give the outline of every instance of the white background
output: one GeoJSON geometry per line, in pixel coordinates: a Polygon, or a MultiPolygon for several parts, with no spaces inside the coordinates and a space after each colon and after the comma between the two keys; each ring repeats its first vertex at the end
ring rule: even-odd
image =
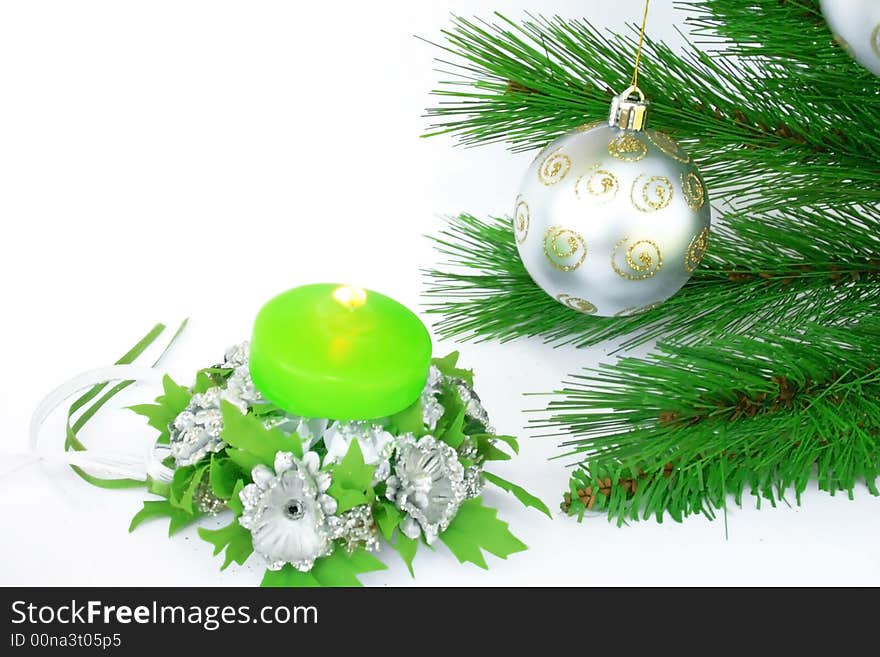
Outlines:
{"type": "MultiPolygon", "coordinates": [[[[3,471],[18,461],[31,411],[46,391],[80,371],[110,363],[153,324],[192,317],[189,331],[167,364],[173,376],[186,382],[196,368],[215,361],[226,346],[246,338],[258,305],[278,291],[310,281],[347,281],[385,292],[415,308],[421,303],[419,269],[437,261],[425,234],[442,225],[441,215],[461,212],[508,213],[529,155],[510,155],[503,147],[455,148],[448,138],[420,139],[438,52],[412,35],[437,39],[451,12],[488,16],[495,8],[517,17],[525,10],[579,16],[615,29],[640,18],[641,0],[362,2],[231,2],[227,1],[75,2],[28,1],[0,3],[0,287],[2,291],[0,419],[3,471]]],[[[491,557],[489,572],[458,564],[445,548],[419,554],[413,581],[394,552],[383,553],[391,569],[363,577],[369,585],[880,584],[879,503],[860,488],[855,502],[809,490],[802,508],[730,510],[728,540],[721,521],[646,522],[619,529],[599,517],[580,524],[557,513],[552,521],[498,493],[489,495],[531,549],[504,561],[491,557]]],[[[210,547],[190,531],[167,540],[158,521],[127,535],[127,525],[145,495],[140,491],[105,491],[90,487],[61,466],[27,467],[0,478],[0,584],[175,585],[258,584],[262,571],[256,563],[219,572],[210,547]]],[[[604,359],[604,350],[554,349],[536,340],[504,345],[463,345],[463,362],[477,370],[479,390],[500,431],[524,435],[522,455],[498,470],[541,495],[555,510],[568,478],[552,438],[525,438],[523,409],[540,405],[522,392],[552,390],[566,374],[604,359]]],[[[83,437],[89,443],[138,453],[151,439],[151,431],[126,410],[106,412],[83,437]]],[[[683,18],[666,1],[655,1],[650,32],[677,41],[673,26],[683,18]]],[[[43,436],[44,450],[58,449],[64,437],[56,417],[43,436]]],[[[156,390],[141,387],[119,404],[153,397],[156,390]]],[[[455,346],[437,342],[437,354],[455,346]]]]}

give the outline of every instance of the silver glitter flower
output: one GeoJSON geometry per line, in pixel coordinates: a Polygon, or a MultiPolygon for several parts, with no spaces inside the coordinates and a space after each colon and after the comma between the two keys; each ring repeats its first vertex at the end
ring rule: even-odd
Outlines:
{"type": "Polygon", "coordinates": [[[225,353],[224,360],[218,367],[233,370],[222,387],[213,387],[203,392],[194,394],[185,410],[177,416],[170,426],[170,451],[178,467],[192,465],[211,453],[220,451],[226,446],[221,437],[223,425],[222,418],[221,401],[228,401],[237,407],[241,413],[246,413],[256,405],[265,401],[252,383],[248,365],[248,343],[244,342],[229,348],[225,353]]]}
{"type": "Polygon", "coordinates": [[[467,498],[474,498],[479,496],[482,492],[484,484],[481,467],[477,465],[469,466],[465,471],[464,481],[465,493],[467,498]]]}
{"type": "Polygon", "coordinates": [[[481,425],[486,433],[494,433],[494,430],[490,422],[488,414],[475,390],[471,387],[462,379],[453,379],[452,381],[460,397],[461,401],[465,404],[467,417],[481,425]]]}
{"type": "Polygon", "coordinates": [[[489,420],[488,414],[475,390],[462,379],[458,378],[445,377],[436,366],[431,366],[427,383],[422,392],[420,399],[423,411],[423,420],[426,426],[433,431],[446,410],[440,402],[439,398],[444,382],[453,386],[457,391],[466,410],[466,417],[476,422],[488,433],[494,432],[489,420]]]}
{"type": "Polygon", "coordinates": [[[224,352],[224,361],[221,367],[228,368],[233,368],[243,365],[247,365],[249,360],[249,342],[246,341],[230,347],[224,352]]]}
{"type": "Polygon", "coordinates": [[[444,376],[436,366],[431,366],[428,379],[425,387],[422,392],[420,399],[423,413],[423,420],[426,427],[432,431],[436,428],[437,423],[444,413],[445,409],[439,401],[438,396],[441,390],[444,376]]]}
{"type": "Polygon", "coordinates": [[[319,456],[313,452],[306,453],[301,461],[288,452],[277,452],[273,470],[259,464],[252,471],[253,484],[246,485],[239,495],[244,507],[239,523],[252,533],[254,551],[264,557],[270,570],[278,570],[288,563],[300,571],[310,571],[315,560],[333,552],[332,526],[329,518],[336,510],[338,503],[326,493],[331,483],[330,474],[319,471],[319,456]]]}
{"type": "Polygon", "coordinates": [[[367,551],[376,551],[379,546],[378,532],[373,518],[371,505],[365,504],[353,508],[337,516],[331,516],[330,521],[332,529],[332,538],[344,540],[346,550],[350,553],[359,548],[363,548],[367,551]]]}
{"type": "Polygon", "coordinates": [[[376,466],[373,479],[374,485],[388,477],[390,473],[390,464],[389,460],[393,452],[395,440],[394,436],[379,425],[366,422],[354,421],[352,422],[334,422],[323,435],[324,444],[327,450],[325,463],[337,463],[343,459],[347,453],[353,440],[357,440],[363,456],[365,464],[376,466]]]}
{"type": "Polygon", "coordinates": [[[193,395],[185,410],[178,415],[170,426],[170,452],[178,467],[188,466],[194,464],[210,453],[219,451],[226,446],[220,437],[223,425],[220,405],[222,392],[220,388],[214,387],[203,392],[193,395]]]}
{"type": "Polygon", "coordinates": [[[248,361],[249,357],[249,342],[244,342],[226,350],[224,361],[219,367],[231,368],[232,372],[227,379],[223,398],[232,403],[243,413],[247,413],[248,408],[265,401],[254,385],[250,374],[248,361]]]}
{"type": "Polygon", "coordinates": [[[400,524],[401,531],[410,538],[417,539],[423,530],[427,543],[433,543],[440,532],[445,530],[456,514],[460,505],[466,498],[465,474],[456,452],[452,447],[428,435],[417,440],[411,434],[399,438],[395,463],[395,474],[386,480],[386,496],[395,503],[398,508],[407,513],[407,517],[400,524]]]}

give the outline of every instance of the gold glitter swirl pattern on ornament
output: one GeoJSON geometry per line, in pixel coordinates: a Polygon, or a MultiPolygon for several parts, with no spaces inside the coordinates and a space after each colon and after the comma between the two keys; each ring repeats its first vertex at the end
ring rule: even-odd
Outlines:
{"type": "Polygon", "coordinates": [[[874,29],[871,35],[871,47],[876,56],[880,59],[880,23],[874,28],[874,29]]]}
{"type": "Polygon", "coordinates": [[[597,312],[596,306],[587,300],[562,293],[557,296],[558,301],[569,308],[583,314],[593,314],[597,312]]]}
{"type": "Polygon", "coordinates": [[[544,236],[543,246],[545,255],[549,263],[555,268],[564,272],[570,272],[579,268],[583,263],[587,254],[586,244],[582,236],[574,231],[555,225],[548,228],[544,236]]]}
{"type": "Polygon", "coordinates": [[[649,179],[645,173],[635,179],[631,193],[631,199],[635,208],[643,212],[651,212],[661,210],[669,206],[673,199],[674,193],[674,188],[670,180],[664,176],[651,176],[649,179]]]}
{"type": "Polygon", "coordinates": [[[698,176],[693,172],[681,173],[681,182],[682,190],[688,205],[692,210],[696,211],[702,208],[706,200],[706,194],[702,183],[698,176]]]}
{"type": "Polygon", "coordinates": [[[520,244],[523,244],[527,238],[530,225],[530,208],[524,199],[520,194],[516,200],[514,214],[514,225],[516,241],[520,244]]]}
{"type": "Polygon", "coordinates": [[[640,307],[627,308],[615,313],[614,317],[625,317],[645,313],[657,308],[662,305],[662,301],[656,302],[640,307]]]}
{"type": "Polygon", "coordinates": [[[629,241],[629,237],[625,237],[618,241],[612,252],[611,259],[611,265],[614,271],[623,278],[633,281],[647,280],[654,277],[662,268],[663,262],[661,252],[658,245],[653,240],[636,240],[625,250],[625,268],[617,263],[623,246],[629,241]]]}
{"type": "Polygon", "coordinates": [[[710,231],[707,226],[697,235],[692,239],[686,251],[685,258],[685,270],[689,273],[693,273],[699,265],[703,258],[708,248],[708,243],[710,231]]]}
{"type": "Polygon", "coordinates": [[[590,173],[580,177],[575,184],[575,190],[576,194],[579,199],[585,199],[591,197],[596,200],[599,204],[606,204],[615,198],[619,189],[619,182],[616,176],[608,170],[600,168],[601,165],[597,164],[590,169],[590,173]]]}
{"type": "Polygon", "coordinates": [[[559,150],[550,153],[539,168],[538,173],[539,180],[545,185],[549,186],[557,184],[565,178],[571,167],[571,159],[559,150]]]}
{"type": "Polygon", "coordinates": [[[661,151],[675,160],[682,163],[690,163],[692,158],[685,152],[677,142],[665,133],[648,129],[645,133],[650,141],[661,151]]]}
{"type": "Polygon", "coordinates": [[[608,124],[608,122],[603,120],[599,120],[597,121],[590,122],[576,128],[574,132],[587,132],[597,127],[608,124]]]}
{"type": "Polygon", "coordinates": [[[648,153],[648,146],[632,134],[628,133],[615,138],[608,144],[608,151],[610,155],[619,160],[626,162],[636,162],[640,161],[646,157],[648,153]]]}

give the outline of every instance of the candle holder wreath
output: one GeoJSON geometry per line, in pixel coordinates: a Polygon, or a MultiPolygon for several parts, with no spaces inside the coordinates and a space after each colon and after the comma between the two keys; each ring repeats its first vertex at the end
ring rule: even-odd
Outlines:
{"type": "Polygon", "coordinates": [[[100,380],[70,407],[66,447],[73,470],[92,484],[110,488],[144,486],[154,495],[132,519],[130,531],[149,519],[166,518],[171,534],[206,517],[226,514],[230,522],[218,529],[198,528],[199,535],[223,555],[222,569],[257,556],[267,564],[263,586],[359,586],[359,574],[387,568],[375,555],[383,540],[393,546],[413,574],[413,560],[420,544],[444,543],[459,561],[487,568],[484,551],[503,558],[527,548],[481,498],[484,484],[496,486],[549,516],[547,506],[524,489],[487,471],[485,466],[519,451],[515,437],[496,435],[473,387],[473,373],[457,366],[458,353],[431,360],[431,342],[425,327],[409,309],[380,294],[343,286],[308,285],[285,292],[268,302],[258,314],[251,342],[229,348],[221,362],[198,371],[190,387],[163,376],[163,393],[153,402],[130,407],[159,432],[142,476],[102,479],[84,469],[127,472],[116,463],[89,456],[76,434],[99,408],[134,379],[128,379],[105,392],[107,379],[131,377],[126,367],[158,337],[159,326],[119,361],[116,373],[100,369],[57,389],[38,410],[32,426],[32,446],[47,415],[69,392],[100,380]],[[71,425],[71,417],[83,408],[82,415],[71,425]]]}

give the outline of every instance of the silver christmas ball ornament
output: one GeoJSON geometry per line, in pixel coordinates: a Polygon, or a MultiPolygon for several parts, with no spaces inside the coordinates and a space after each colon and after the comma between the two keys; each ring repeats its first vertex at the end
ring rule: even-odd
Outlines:
{"type": "Polygon", "coordinates": [[[849,53],[858,62],[876,75],[880,76],[880,0],[822,0],[821,5],[827,22],[835,38],[849,53]]]}
{"type": "Polygon", "coordinates": [[[614,100],[609,121],[586,125],[555,140],[540,153],[527,172],[515,202],[514,231],[520,257],[534,281],[555,300],[579,313],[602,316],[626,316],[652,309],[676,293],[689,280],[708,247],[711,213],[707,189],[697,168],[683,149],[667,134],[645,129],[647,104],[639,88],[632,86],[614,100]]]}

